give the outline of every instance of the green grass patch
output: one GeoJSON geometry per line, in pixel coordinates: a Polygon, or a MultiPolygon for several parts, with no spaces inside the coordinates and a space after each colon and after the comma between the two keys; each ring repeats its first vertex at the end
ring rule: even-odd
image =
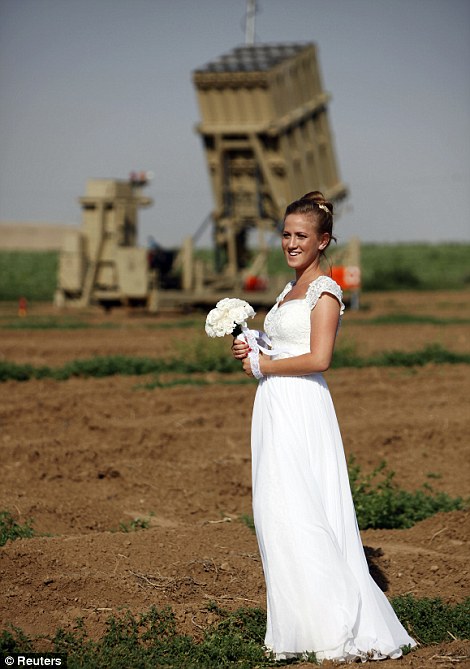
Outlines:
{"type": "Polygon", "coordinates": [[[470,274],[468,266],[468,259],[470,251],[470,245],[462,243],[431,244],[417,243],[401,244],[365,244],[361,246],[361,261],[363,290],[368,291],[377,291],[411,289],[421,289],[430,290],[462,288],[470,284],[470,274]]]}
{"type": "Polygon", "coordinates": [[[333,358],[331,367],[334,368],[350,367],[354,368],[375,367],[417,367],[432,363],[435,364],[470,364],[470,354],[466,353],[458,353],[447,350],[439,344],[429,344],[421,349],[414,351],[400,351],[398,350],[386,351],[367,357],[361,357],[356,354],[354,346],[348,345],[343,345],[336,350],[333,358]]]}
{"type": "MultiPolygon", "coordinates": [[[[90,378],[103,378],[115,375],[134,376],[169,373],[182,375],[199,374],[214,372],[222,374],[241,374],[240,364],[228,355],[223,348],[213,350],[202,342],[194,345],[193,351],[187,351],[180,357],[173,357],[167,359],[125,356],[99,356],[87,359],[80,359],[69,362],[60,367],[36,366],[0,360],[0,382],[11,380],[22,381],[48,378],[58,380],[66,380],[73,377],[90,378]]],[[[373,366],[384,367],[409,367],[422,366],[430,363],[439,364],[470,364],[470,354],[451,352],[437,344],[427,346],[420,350],[408,352],[394,351],[385,352],[366,358],[359,357],[355,352],[354,347],[343,346],[336,351],[332,364],[333,368],[349,367],[360,368],[373,366]]],[[[161,381],[157,378],[148,388],[168,387],[172,385],[205,385],[206,381],[200,381],[196,379],[161,381]]]]}
{"type": "Polygon", "coordinates": [[[363,530],[368,529],[402,529],[411,527],[416,523],[439,512],[446,512],[468,508],[468,503],[460,497],[453,498],[442,492],[434,492],[429,485],[425,484],[421,490],[410,492],[399,487],[394,480],[395,475],[393,471],[387,470],[385,461],[369,474],[364,475],[352,457],[348,464],[349,479],[359,527],[363,530]]]}
{"type": "MultiPolygon", "coordinates": [[[[216,617],[216,621],[207,627],[199,640],[178,632],[176,617],[169,607],[159,609],[152,607],[145,613],[134,615],[127,611],[109,618],[103,635],[97,640],[89,639],[83,620],[79,620],[72,631],[58,629],[52,637],[47,637],[54,652],[67,654],[68,669],[121,669],[125,667],[138,667],[145,669],[171,668],[176,669],[248,669],[297,664],[291,661],[273,661],[264,655],[263,647],[266,623],[266,613],[258,608],[241,608],[233,612],[228,612],[210,603],[206,610],[216,617]]],[[[425,645],[460,639],[469,638],[470,599],[454,605],[444,603],[439,599],[417,599],[409,594],[391,599],[392,606],[408,631],[416,640],[425,645]]],[[[29,638],[20,628],[11,626],[0,633],[0,653],[21,653],[34,651],[38,644],[44,644],[44,638],[29,638]]],[[[315,661],[313,652],[308,660],[315,661]]]]}
{"type": "Polygon", "coordinates": [[[421,644],[426,645],[450,641],[454,638],[459,639],[470,639],[470,598],[453,605],[444,603],[440,598],[428,598],[418,599],[408,594],[392,598],[392,604],[397,615],[412,637],[421,644]]]}
{"type": "Polygon", "coordinates": [[[0,283],[0,301],[16,301],[21,297],[25,297],[29,301],[52,301],[57,283],[57,275],[59,254],[55,251],[8,251],[2,250],[0,254],[0,275],[2,279],[0,283]]]}
{"type": "Polygon", "coordinates": [[[12,514],[8,510],[0,511],[0,546],[5,545],[9,541],[13,541],[20,538],[30,538],[36,535],[32,527],[32,521],[28,520],[22,525],[18,523],[12,514]]]}
{"type": "Polygon", "coordinates": [[[402,367],[406,367],[423,366],[430,363],[437,364],[470,364],[470,354],[466,353],[458,353],[449,351],[439,344],[429,344],[420,350],[407,352],[398,350],[382,352],[376,356],[371,356],[368,360],[368,366],[391,367],[395,366],[402,367]]]}

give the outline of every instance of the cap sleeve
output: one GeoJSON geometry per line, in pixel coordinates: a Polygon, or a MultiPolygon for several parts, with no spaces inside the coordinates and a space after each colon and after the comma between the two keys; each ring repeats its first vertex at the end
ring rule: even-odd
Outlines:
{"type": "Polygon", "coordinates": [[[314,308],[318,300],[323,293],[328,293],[334,296],[338,301],[340,305],[340,316],[342,316],[345,310],[345,306],[342,300],[343,294],[341,288],[334,280],[327,276],[320,276],[309,285],[306,294],[306,300],[309,305],[310,309],[314,308]]]}
{"type": "Polygon", "coordinates": [[[284,298],[291,290],[294,284],[294,280],[287,283],[282,292],[280,293],[276,299],[276,303],[277,303],[281,302],[284,298]]]}

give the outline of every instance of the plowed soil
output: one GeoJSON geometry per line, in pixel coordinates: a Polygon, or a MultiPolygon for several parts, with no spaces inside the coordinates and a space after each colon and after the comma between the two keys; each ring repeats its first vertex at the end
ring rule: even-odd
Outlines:
{"type": "MultiPolygon", "coordinates": [[[[0,509],[9,509],[21,524],[31,518],[38,537],[8,542],[0,551],[0,629],[10,622],[32,635],[50,634],[82,617],[91,636],[99,636],[108,616],[126,607],[138,614],[152,606],[172,605],[183,632],[197,636],[212,620],[206,604],[214,600],[226,609],[265,605],[264,582],[254,533],[240,519],[251,512],[249,423],[256,384],[225,385],[220,375],[208,374],[209,385],[146,389],[141,386],[152,378],[116,376],[102,379],[40,380],[1,384],[0,435],[2,474],[0,509]],[[124,532],[136,519],[147,520],[149,528],[124,532]]],[[[400,486],[413,491],[425,484],[454,496],[469,497],[468,404],[470,377],[468,366],[444,364],[413,368],[331,369],[326,375],[338,414],[347,455],[353,455],[365,474],[385,459],[400,486]]],[[[0,306],[0,356],[9,361],[58,366],[71,359],[114,354],[164,357],[202,340],[206,343],[202,314],[162,314],[156,317],[116,310],[107,315],[92,309],[82,313],[67,312],[66,318],[79,318],[93,327],[77,330],[12,330],[1,328],[16,317],[13,305],[0,306]],[[184,327],[185,321],[200,322],[200,327],[184,327]]],[[[406,530],[369,530],[361,533],[374,577],[389,597],[405,593],[457,602],[470,595],[470,575],[468,566],[469,514],[463,511],[438,514],[406,530]]],[[[469,352],[468,325],[451,321],[470,317],[470,293],[399,293],[364,296],[362,312],[346,312],[338,345],[354,346],[359,356],[392,349],[413,350],[434,342],[454,351],[469,352]],[[447,319],[439,324],[375,325],[369,320],[393,312],[447,319]]],[[[400,661],[401,668],[469,667],[470,644],[450,639],[446,643],[420,648],[400,661]]],[[[51,306],[35,305],[26,318],[58,315],[51,306]]],[[[397,667],[396,662],[384,661],[382,667],[397,667]]]]}

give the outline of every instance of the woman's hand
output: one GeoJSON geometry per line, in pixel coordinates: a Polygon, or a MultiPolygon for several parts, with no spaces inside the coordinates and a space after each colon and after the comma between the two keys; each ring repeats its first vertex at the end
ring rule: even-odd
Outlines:
{"type": "MultiPolygon", "coordinates": [[[[269,356],[265,356],[262,352],[259,352],[259,368],[263,376],[269,375],[269,368],[270,360],[269,356]]],[[[249,357],[246,357],[242,362],[243,370],[247,376],[253,377],[251,365],[251,361],[249,357]]]]}
{"type": "Polygon", "coordinates": [[[234,339],[231,349],[233,357],[238,360],[243,360],[248,359],[248,355],[251,349],[246,342],[239,339],[234,339]]]}
{"type": "Polygon", "coordinates": [[[246,375],[250,377],[252,377],[253,376],[251,368],[251,362],[248,356],[242,361],[243,370],[246,375]]]}
{"type": "MultiPolygon", "coordinates": [[[[248,355],[251,351],[251,349],[247,343],[239,339],[235,339],[231,348],[233,357],[242,362],[243,370],[246,375],[253,378],[250,359],[248,355]]],[[[260,370],[263,374],[268,372],[266,368],[269,363],[269,357],[263,355],[260,351],[259,356],[259,364],[260,370]]]]}

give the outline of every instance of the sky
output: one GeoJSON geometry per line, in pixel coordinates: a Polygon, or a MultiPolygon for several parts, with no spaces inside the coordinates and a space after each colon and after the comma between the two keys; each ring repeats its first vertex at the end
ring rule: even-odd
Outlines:
{"type": "MultiPolygon", "coordinates": [[[[194,129],[200,118],[191,71],[244,43],[246,0],[0,0],[0,221],[34,221],[80,224],[81,212],[77,197],[84,196],[87,178],[127,178],[131,170],[153,171],[154,177],[144,193],[154,199],[154,206],[139,213],[139,239],[144,245],[149,234],[165,247],[178,247],[184,238],[194,233],[214,206],[201,140],[194,129]]],[[[470,4],[469,0],[257,0],[256,43],[316,42],[325,89],[333,95],[328,109],[340,173],[351,193],[335,228],[340,242],[357,235],[363,242],[470,241],[470,4]]],[[[208,233],[200,243],[210,245],[208,233]]]]}

